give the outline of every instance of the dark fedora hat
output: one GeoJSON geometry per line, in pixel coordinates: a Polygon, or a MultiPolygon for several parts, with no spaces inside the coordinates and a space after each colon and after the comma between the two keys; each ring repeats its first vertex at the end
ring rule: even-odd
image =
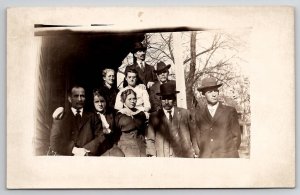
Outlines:
{"type": "Polygon", "coordinates": [[[160,93],[156,93],[157,95],[162,96],[174,95],[180,92],[178,91],[176,91],[176,85],[172,82],[167,82],[160,85],[160,93]]]}
{"type": "Polygon", "coordinates": [[[217,84],[217,80],[214,78],[204,78],[201,83],[201,87],[200,87],[196,90],[201,91],[202,91],[209,88],[219,88],[219,87],[223,85],[221,84],[217,84]]]}
{"type": "Polygon", "coordinates": [[[166,65],[165,63],[160,61],[160,62],[157,63],[156,70],[153,71],[158,74],[165,71],[166,70],[167,70],[172,66],[170,64],[166,65]]]}
{"type": "Polygon", "coordinates": [[[138,42],[134,43],[134,44],[133,48],[131,52],[134,53],[137,51],[146,51],[147,50],[147,46],[141,43],[141,42],[138,42]]]}

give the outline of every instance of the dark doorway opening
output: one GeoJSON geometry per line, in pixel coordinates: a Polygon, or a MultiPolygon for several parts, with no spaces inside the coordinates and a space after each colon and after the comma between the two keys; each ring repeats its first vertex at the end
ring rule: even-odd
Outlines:
{"type": "Polygon", "coordinates": [[[68,107],[67,94],[69,88],[75,84],[79,84],[85,87],[86,93],[86,110],[92,110],[92,90],[102,84],[102,70],[106,68],[114,69],[117,73],[118,68],[122,63],[123,59],[129,54],[133,47],[135,42],[141,42],[144,38],[144,33],[116,33],[82,32],[64,32],[58,31],[57,33],[53,32],[43,35],[42,38],[38,76],[37,85],[37,130],[35,140],[36,155],[45,155],[48,149],[50,131],[52,120],[52,113],[59,106],[68,107]]]}

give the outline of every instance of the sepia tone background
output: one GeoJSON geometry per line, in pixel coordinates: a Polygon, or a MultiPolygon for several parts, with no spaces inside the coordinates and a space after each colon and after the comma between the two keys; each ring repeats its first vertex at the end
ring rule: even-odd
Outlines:
{"type": "Polygon", "coordinates": [[[294,77],[294,67],[293,10],[287,7],[241,8],[215,8],[181,8],[171,11],[166,8],[155,9],[147,8],[137,8],[117,9],[113,11],[125,13],[127,17],[112,19],[111,14],[106,11],[112,8],[93,9],[89,8],[36,9],[10,9],[8,15],[8,103],[9,107],[8,112],[8,187],[56,187],[60,188],[69,187],[193,187],[290,187],[294,185],[294,176],[295,171],[294,164],[295,145],[294,140],[294,79],[286,79],[294,77]],[[251,80],[251,89],[250,87],[252,116],[251,158],[235,160],[231,159],[152,159],[150,163],[145,159],[99,159],[65,158],[53,159],[45,157],[33,157],[32,144],[33,130],[35,126],[35,114],[33,109],[36,105],[35,94],[37,67],[35,63],[35,45],[31,44],[33,40],[33,24],[57,22],[68,24],[80,23],[84,24],[88,21],[94,21],[96,17],[116,24],[115,29],[123,30],[129,28],[123,25],[130,23],[130,29],[167,26],[173,27],[187,25],[193,27],[205,27],[209,29],[220,28],[252,28],[250,43],[251,51],[248,69],[251,80]],[[24,162],[17,165],[13,154],[17,154],[24,162]],[[24,108],[16,116],[11,114],[16,108],[24,108]],[[197,24],[189,18],[205,18],[197,24]],[[114,167],[111,171],[98,166],[99,162],[105,167],[110,166],[114,167]],[[155,178],[160,178],[164,176],[165,182],[157,183],[155,178]],[[71,20],[63,17],[67,13],[71,16],[77,15],[71,20]],[[94,176],[98,173],[102,174],[108,181],[94,176]],[[16,96],[21,92],[26,92],[24,97],[16,96]],[[77,177],[82,171],[86,173],[83,177],[77,177]],[[16,124],[15,117],[23,119],[16,124]],[[155,18],[161,18],[160,24],[156,22],[155,18]],[[168,12],[173,12],[171,21],[168,12]],[[286,88],[279,88],[278,82],[286,88]],[[22,21],[18,18],[26,18],[26,22],[22,21]],[[15,58],[17,52],[21,57],[15,58]],[[18,146],[14,145],[15,141],[19,142],[18,146]],[[178,174],[183,177],[173,177],[178,174]],[[71,176],[72,180],[65,180],[71,176]],[[276,51],[272,48],[281,48],[276,51]],[[23,89],[16,88],[21,85],[23,89]],[[18,102],[13,105],[11,101],[18,102]],[[286,100],[282,105],[282,99],[286,100]],[[83,164],[88,166],[82,168],[83,164]],[[192,168],[186,170],[187,166],[192,168]],[[25,105],[23,100],[27,100],[25,105]],[[130,171],[133,167],[135,171],[130,171]]]}
{"type": "Polygon", "coordinates": [[[86,110],[93,111],[93,106],[91,94],[94,89],[102,85],[102,69],[111,68],[117,72],[117,81],[116,85],[120,90],[123,86],[124,74],[126,66],[133,64],[133,55],[131,51],[135,42],[142,42],[147,45],[146,62],[155,67],[157,63],[161,61],[171,65],[169,79],[176,80],[182,98],[177,104],[193,112],[197,109],[204,109],[205,99],[197,90],[203,78],[208,77],[213,77],[223,84],[220,90],[220,100],[223,104],[235,107],[239,114],[239,121],[242,134],[242,143],[239,151],[242,158],[250,158],[250,132],[251,120],[250,97],[250,85],[249,78],[245,72],[249,59],[249,38],[251,29],[247,28],[227,30],[215,30],[184,28],[173,28],[143,29],[131,32],[126,31],[120,32],[107,32],[82,30],[78,31],[78,26],[72,26],[59,29],[54,25],[44,31],[45,25],[35,24],[35,43],[37,47],[37,64],[38,68],[37,77],[37,116],[34,143],[35,155],[46,155],[49,147],[49,141],[52,118],[52,114],[57,107],[68,107],[67,90],[74,84],[80,83],[85,87],[87,99],[86,110]],[[176,71],[184,74],[176,76],[176,71]]]}

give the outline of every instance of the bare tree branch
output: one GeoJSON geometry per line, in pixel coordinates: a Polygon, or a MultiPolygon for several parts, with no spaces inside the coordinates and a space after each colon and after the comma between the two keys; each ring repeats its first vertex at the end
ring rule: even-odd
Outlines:
{"type": "MultiPolygon", "coordinates": [[[[197,54],[196,53],[196,57],[197,57],[206,53],[212,50],[214,48],[211,47],[207,49],[206,50],[201,52],[197,54]]],[[[185,64],[191,60],[191,58],[189,58],[185,60],[184,61],[183,63],[185,64]]]]}
{"type": "Polygon", "coordinates": [[[155,50],[160,51],[164,54],[170,59],[172,60],[170,55],[165,52],[165,51],[161,49],[156,47],[150,46],[151,49],[157,49],[155,50]]]}

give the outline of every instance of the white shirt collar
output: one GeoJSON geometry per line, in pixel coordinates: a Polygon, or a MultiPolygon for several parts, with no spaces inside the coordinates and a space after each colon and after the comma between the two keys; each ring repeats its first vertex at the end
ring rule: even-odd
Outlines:
{"type": "MultiPolygon", "coordinates": [[[[164,113],[168,120],[169,120],[169,111],[168,111],[163,108],[164,113]]],[[[174,115],[174,105],[171,110],[171,114],[173,118],[174,115]]]]}
{"type": "Polygon", "coordinates": [[[139,61],[137,61],[137,65],[138,63],[139,67],[142,67],[142,64],[144,68],[145,66],[145,62],[141,60],[139,61]]]}
{"type": "MultiPolygon", "coordinates": [[[[77,113],[77,109],[76,109],[72,107],[71,108],[72,111],[74,115],[75,117],[77,113]]],[[[83,108],[78,109],[80,110],[80,114],[82,118],[83,111],[83,108]]]]}
{"type": "Polygon", "coordinates": [[[207,107],[212,117],[214,116],[217,109],[219,105],[219,102],[216,103],[216,104],[212,106],[212,105],[207,104],[207,107]]]}

